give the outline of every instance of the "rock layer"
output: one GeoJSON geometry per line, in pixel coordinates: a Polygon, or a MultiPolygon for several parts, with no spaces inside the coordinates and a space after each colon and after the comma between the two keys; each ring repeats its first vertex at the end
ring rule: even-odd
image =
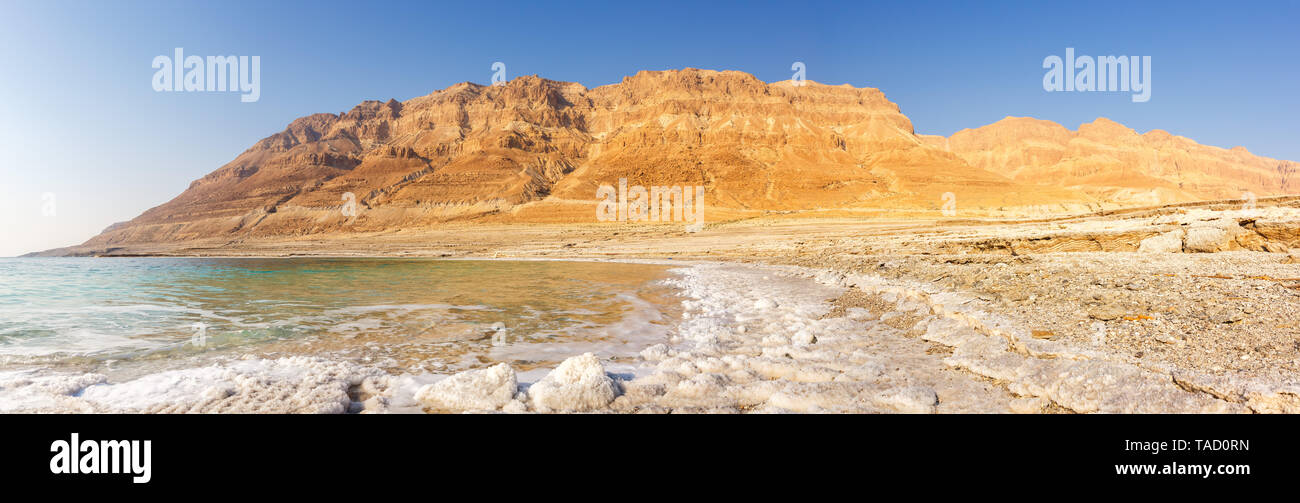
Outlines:
{"type": "Polygon", "coordinates": [[[430,226],[451,220],[595,223],[596,188],[626,178],[631,186],[705,186],[704,204],[713,220],[776,211],[872,208],[939,211],[951,191],[962,209],[1057,206],[1088,208],[1104,202],[1135,204],[1240,196],[1244,190],[1262,196],[1296,191],[1295,163],[1256,157],[1240,148],[1225,151],[1157,130],[1142,135],[1103,118],[1074,132],[1047,121],[1013,118],[945,138],[915,134],[911,121],[877,89],[790,82],[765,83],[743,72],[687,69],[678,71],[642,72],[611,85],[593,88],[526,75],[498,87],[464,83],[407,101],[367,101],[342,114],[317,114],[297,119],[283,131],[262,140],[224,166],[192,183],[182,194],[128,222],[113,225],[84,245],[110,251],[144,243],[173,243],[215,238],[231,240],[349,232],[391,231],[430,226]]]}
{"type": "Polygon", "coordinates": [[[972,165],[1028,184],[1079,189],[1100,200],[1133,205],[1158,205],[1197,200],[1249,198],[1248,192],[1258,197],[1300,192],[1300,180],[1297,176],[1298,163],[1255,156],[1242,147],[1226,149],[1199,144],[1187,138],[1156,129],[1142,134],[1108,119],[1099,118],[1072,131],[1054,122],[1024,117],[1008,117],[991,125],[959,131],[947,139],[930,137],[929,144],[943,147],[972,165]]]}

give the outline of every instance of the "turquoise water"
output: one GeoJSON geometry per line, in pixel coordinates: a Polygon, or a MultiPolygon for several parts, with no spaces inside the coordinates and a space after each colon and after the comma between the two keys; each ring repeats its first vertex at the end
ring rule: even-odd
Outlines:
{"type": "Polygon", "coordinates": [[[549,364],[547,346],[559,345],[615,352],[628,338],[661,338],[675,315],[672,293],[657,283],[666,274],[664,266],[614,263],[534,261],[456,261],[416,259],[295,258],[283,259],[187,258],[0,258],[0,368],[69,368],[86,371],[140,373],[178,366],[190,366],[212,359],[244,356],[323,355],[361,362],[394,371],[433,371],[473,367],[503,359],[524,367],[549,364]]]}

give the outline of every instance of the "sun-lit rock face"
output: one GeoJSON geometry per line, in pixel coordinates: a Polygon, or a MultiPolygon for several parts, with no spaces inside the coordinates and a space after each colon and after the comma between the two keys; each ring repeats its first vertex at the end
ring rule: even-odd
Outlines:
{"type": "Polygon", "coordinates": [[[1141,134],[1109,119],[1099,118],[1072,131],[1052,122],[1029,118],[1008,117],[995,123],[978,128],[959,131],[947,139],[946,147],[972,165],[1030,184],[1079,189],[1101,200],[1122,204],[1151,205],[1210,199],[1238,199],[1248,192],[1258,197],[1300,192],[1300,182],[1296,176],[1298,163],[1253,156],[1243,147],[1225,149],[1199,144],[1187,138],[1156,130],[1141,134]]]}
{"type": "Polygon", "coordinates": [[[408,101],[367,101],[342,114],[316,114],[295,120],[283,131],[262,140],[226,165],[196,181],[178,197],[126,223],[116,224],[86,244],[105,245],[225,238],[398,230],[456,220],[594,223],[598,186],[607,184],[704,186],[704,206],[715,213],[862,208],[939,210],[950,191],[962,208],[1001,208],[1036,205],[1132,203],[1156,193],[1165,202],[1212,197],[1238,197],[1243,189],[1261,196],[1295,191],[1295,163],[1259,158],[1244,151],[1216,149],[1156,130],[1143,136],[1103,118],[1074,132],[1048,121],[1013,118],[946,138],[915,134],[910,120],[877,89],[822,85],[812,81],[765,83],[743,72],[688,69],[639,73],[598,89],[525,75],[498,87],[464,83],[408,101]]]}

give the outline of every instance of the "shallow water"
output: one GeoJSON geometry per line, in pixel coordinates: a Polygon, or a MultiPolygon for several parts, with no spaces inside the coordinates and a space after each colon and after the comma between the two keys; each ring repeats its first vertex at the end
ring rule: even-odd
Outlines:
{"type": "Polygon", "coordinates": [[[658,281],[667,274],[664,266],[642,264],[544,261],[458,261],[419,259],[298,258],[263,259],[229,258],[68,258],[60,259],[0,259],[0,370],[39,368],[103,373],[117,379],[237,357],[322,356],[365,364],[393,372],[446,372],[505,360],[522,369],[549,365],[575,352],[592,351],[615,360],[635,354],[643,345],[664,339],[679,311],[670,289],[658,281]]]}

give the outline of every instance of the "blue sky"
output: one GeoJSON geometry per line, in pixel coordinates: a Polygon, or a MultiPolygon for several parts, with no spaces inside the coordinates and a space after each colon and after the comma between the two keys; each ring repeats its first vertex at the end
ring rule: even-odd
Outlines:
{"type": "Polygon", "coordinates": [[[0,0],[0,257],[82,242],[113,222],[127,220],[171,197],[295,118],[315,112],[345,112],[364,99],[410,99],[462,81],[490,82],[492,62],[506,62],[508,77],[531,74],[593,86],[613,83],[638,71],[691,67],[748,71],[766,82],[790,79],[793,61],[805,62],[809,80],[880,88],[911,118],[918,133],[946,135],[1013,115],[1051,119],[1072,128],[1103,115],[1141,131],[1159,128],[1219,147],[1242,145],[1257,154],[1300,161],[1296,122],[1300,114],[1299,2],[975,2],[615,2],[209,2],[81,2],[0,0]],[[261,99],[244,104],[232,93],[159,93],[152,90],[152,59],[180,47],[192,55],[260,55],[261,99]],[[1063,54],[1068,46],[1081,55],[1140,55],[1153,57],[1151,101],[1133,104],[1128,93],[1049,93],[1042,90],[1043,57],[1063,54]],[[46,193],[54,194],[55,216],[42,215],[46,193]]]}

